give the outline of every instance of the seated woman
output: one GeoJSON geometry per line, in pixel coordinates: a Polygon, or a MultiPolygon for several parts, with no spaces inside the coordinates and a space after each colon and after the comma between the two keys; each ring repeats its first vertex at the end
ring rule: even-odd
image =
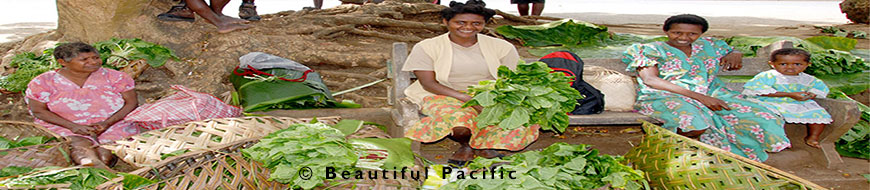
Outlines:
{"type": "Polygon", "coordinates": [[[128,122],[123,122],[124,117],[138,106],[133,79],[123,72],[101,67],[103,63],[95,47],[79,42],[60,45],[54,51],[54,56],[62,67],[58,70],[46,72],[34,78],[29,84],[25,94],[31,113],[35,118],[35,122],[67,138],[71,141],[72,150],[70,155],[77,164],[89,166],[105,167],[114,164],[116,158],[111,152],[96,145],[127,137],[139,133],[138,128],[128,122]]]}
{"type": "Polygon", "coordinates": [[[515,70],[519,57],[514,45],[506,41],[480,34],[488,20],[495,14],[494,10],[485,8],[485,4],[479,0],[470,0],[466,3],[451,2],[449,7],[441,11],[442,21],[448,28],[448,33],[419,42],[412,49],[402,70],[414,72],[418,79],[405,92],[411,101],[420,106],[423,114],[427,115],[408,129],[405,136],[417,141],[426,142],[437,141],[449,135],[462,146],[453,153],[450,163],[461,165],[477,156],[491,158],[501,155],[490,149],[505,149],[513,151],[521,150],[537,139],[539,127],[535,126],[508,131],[496,126],[476,126],[474,120],[481,108],[462,108],[461,104],[473,98],[464,92],[469,85],[476,85],[479,81],[496,79],[497,68],[503,65],[515,70]]]}
{"type": "Polygon", "coordinates": [[[766,152],[777,152],[792,146],[784,133],[784,121],[773,112],[758,104],[745,99],[740,93],[729,90],[716,76],[721,66],[727,70],[741,69],[742,53],[734,50],[723,41],[707,37],[701,38],[702,34],[708,30],[708,22],[701,17],[689,14],[671,16],[664,22],[663,29],[668,38],[668,42],[656,42],[645,44],[635,44],[628,48],[624,54],[623,62],[628,64],[627,71],[636,71],[638,75],[638,95],[635,109],[641,113],[665,121],[663,127],[690,137],[698,137],[700,141],[757,161],[764,161],[769,157],[766,152]]]}

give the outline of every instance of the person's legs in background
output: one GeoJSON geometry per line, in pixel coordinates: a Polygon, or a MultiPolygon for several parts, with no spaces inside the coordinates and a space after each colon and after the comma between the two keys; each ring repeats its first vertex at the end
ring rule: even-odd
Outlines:
{"type": "Polygon", "coordinates": [[[164,21],[178,21],[195,22],[195,17],[194,12],[187,8],[186,4],[184,0],[182,0],[179,4],[173,5],[167,12],[157,15],[157,19],[164,21]]]}
{"type": "MultiPolygon", "coordinates": [[[[252,27],[252,26],[236,22],[241,19],[234,19],[236,18],[228,19],[226,17],[214,12],[212,8],[206,4],[204,0],[185,0],[189,8],[195,12],[207,21],[217,27],[219,33],[226,33],[231,32],[237,30],[246,29],[252,27]]],[[[212,0],[212,3],[225,5],[229,0],[212,0]]]]}
{"type": "MultiPolygon", "coordinates": [[[[541,15],[544,8],[544,4],[545,4],[543,0],[539,1],[541,2],[534,2],[532,8],[532,15],[539,16],[541,15]]],[[[528,4],[526,4],[526,9],[528,9],[528,4]]]]}
{"type": "Polygon", "coordinates": [[[239,17],[242,19],[250,21],[257,21],[261,19],[256,10],[256,7],[254,3],[254,0],[243,0],[243,3],[240,5],[239,10],[239,17]]]}

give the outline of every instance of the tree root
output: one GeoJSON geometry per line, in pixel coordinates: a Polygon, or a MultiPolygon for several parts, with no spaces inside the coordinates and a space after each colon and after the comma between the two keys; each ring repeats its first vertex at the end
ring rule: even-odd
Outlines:
{"type": "Polygon", "coordinates": [[[413,28],[417,28],[424,29],[437,32],[442,32],[447,31],[446,27],[440,24],[409,21],[398,20],[387,18],[367,16],[365,17],[357,17],[351,16],[338,15],[330,17],[335,20],[334,24],[335,23],[345,24],[364,25],[381,26],[390,27],[413,28]]]}
{"type": "Polygon", "coordinates": [[[531,15],[529,16],[525,16],[528,18],[538,20],[543,20],[556,21],[564,19],[565,18],[560,18],[544,16],[531,15]]]}
{"type": "Polygon", "coordinates": [[[497,15],[501,16],[505,19],[511,21],[513,21],[528,24],[542,24],[542,22],[525,18],[511,14],[503,12],[499,10],[495,10],[497,15]]]}
{"type": "Polygon", "coordinates": [[[327,39],[335,37],[339,35],[332,35],[335,33],[341,33],[349,31],[353,29],[354,29],[355,25],[351,24],[348,24],[344,25],[325,28],[313,33],[312,36],[317,37],[315,38],[327,39]]]}
{"type": "Polygon", "coordinates": [[[403,36],[385,33],[381,32],[373,31],[369,31],[357,29],[350,29],[350,33],[365,36],[376,37],[390,40],[399,41],[410,42],[415,43],[423,40],[422,38],[415,36],[403,36]]]}

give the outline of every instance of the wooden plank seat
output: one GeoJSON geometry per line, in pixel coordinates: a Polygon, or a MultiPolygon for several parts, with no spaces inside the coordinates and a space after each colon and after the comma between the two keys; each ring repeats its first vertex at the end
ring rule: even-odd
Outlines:
{"type": "MultiPolygon", "coordinates": [[[[405,42],[395,42],[393,47],[391,60],[388,64],[389,72],[388,77],[392,79],[392,84],[388,92],[388,103],[394,107],[391,111],[392,118],[397,127],[390,129],[389,134],[394,137],[402,137],[406,128],[421,118],[418,106],[405,98],[404,91],[414,78],[411,72],[400,71],[410,50],[405,42]]],[[[812,154],[813,159],[829,167],[844,163],[834,148],[834,143],[857,123],[860,118],[860,112],[854,102],[824,98],[814,99],[831,114],[834,122],[826,127],[820,137],[821,151],[817,154],[812,154]]],[[[570,124],[574,126],[593,125],[599,126],[604,125],[640,125],[639,119],[661,124],[661,121],[633,112],[623,112],[605,111],[601,114],[587,115],[570,115],[570,124]]],[[[736,71],[720,71],[719,76],[753,76],[760,72],[771,69],[767,63],[768,57],[743,58],[743,68],[736,71]]],[[[617,71],[635,78],[635,72],[625,72],[626,65],[619,59],[584,59],[585,66],[598,66],[617,71]]],[[[759,51],[761,55],[767,55],[773,50],[785,47],[792,47],[792,42],[782,41],[763,48],[759,51]]],[[[743,83],[727,83],[726,87],[739,92],[743,89],[743,83]]],[[[789,137],[793,144],[803,142],[802,135],[789,137]]],[[[527,62],[537,61],[537,59],[523,59],[527,62]]],[[[415,147],[420,147],[418,143],[415,147]]]]}

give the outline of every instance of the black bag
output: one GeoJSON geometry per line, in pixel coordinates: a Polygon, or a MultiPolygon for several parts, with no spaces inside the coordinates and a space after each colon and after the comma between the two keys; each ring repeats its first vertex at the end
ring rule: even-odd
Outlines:
{"type": "Polygon", "coordinates": [[[580,105],[576,106],[574,110],[569,114],[574,115],[600,114],[604,109],[604,95],[600,91],[589,84],[582,79],[582,75],[584,63],[576,54],[566,51],[559,51],[548,54],[539,60],[545,63],[556,72],[561,72],[568,76],[575,76],[575,79],[571,86],[582,94],[585,98],[576,100],[580,105]]]}

